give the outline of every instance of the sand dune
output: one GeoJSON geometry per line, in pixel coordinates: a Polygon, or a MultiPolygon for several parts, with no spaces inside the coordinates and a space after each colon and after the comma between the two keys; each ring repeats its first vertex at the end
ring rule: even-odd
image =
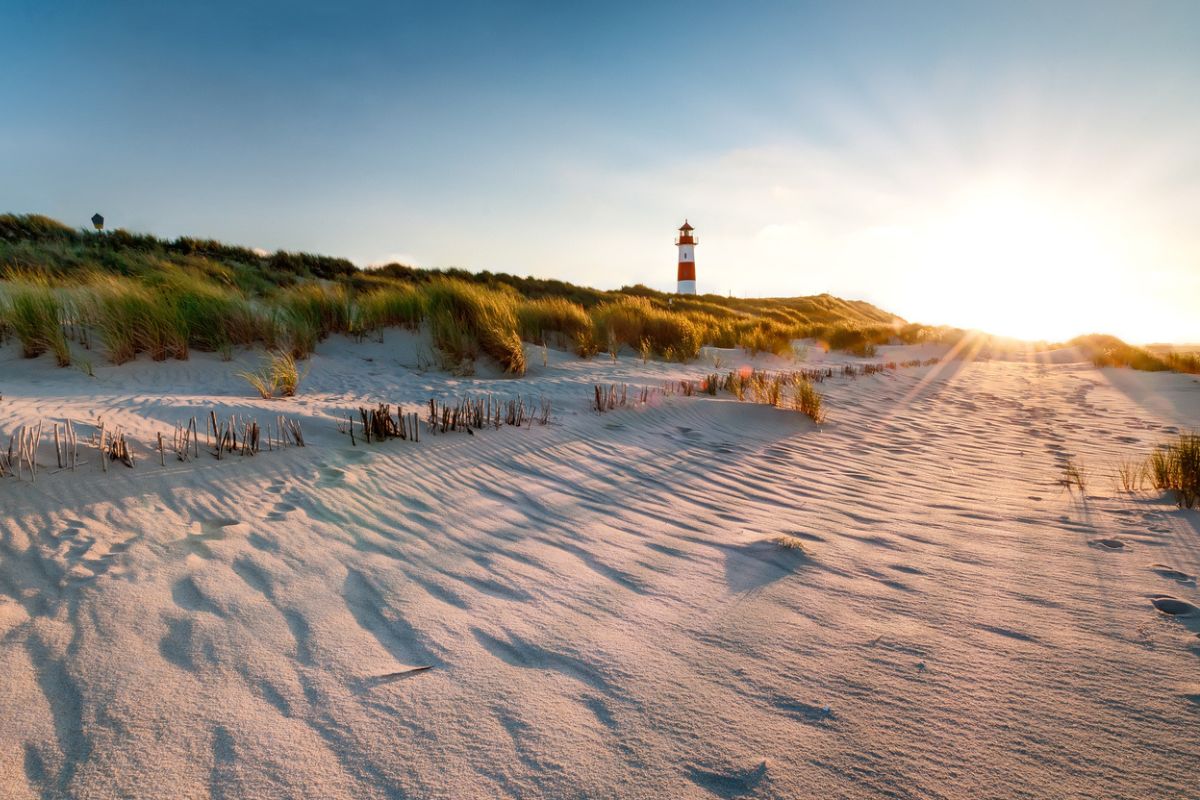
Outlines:
{"type": "MultiPolygon", "coordinates": [[[[1200,628],[1184,604],[1199,604],[1200,517],[1157,497],[1119,494],[1111,467],[1200,419],[1200,388],[1191,377],[1096,370],[1064,353],[979,363],[953,362],[822,384],[831,418],[819,428],[797,413],[711,397],[676,397],[600,415],[587,409],[594,382],[651,385],[712,370],[710,366],[591,360],[532,351],[524,380],[417,372],[419,338],[389,332],[386,343],[325,343],[296,399],[259,401],[234,374],[241,366],[198,353],[190,361],[97,368],[97,378],[0,349],[0,432],[40,418],[106,419],[144,442],[195,412],[298,416],[311,446],[239,458],[82,470],[0,482],[0,794],[6,797],[579,797],[950,797],[1194,797],[1200,770],[1200,628]],[[353,447],[334,421],[359,402],[405,403],[485,391],[545,395],[555,402],[554,424],[353,447]],[[1091,474],[1084,493],[1058,483],[1068,458],[1091,474]],[[802,540],[803,552],[773,543],[783,533],[802,540]]],[[[882,348],[881,360],[937,355],[933,348],[882,348]]]]}

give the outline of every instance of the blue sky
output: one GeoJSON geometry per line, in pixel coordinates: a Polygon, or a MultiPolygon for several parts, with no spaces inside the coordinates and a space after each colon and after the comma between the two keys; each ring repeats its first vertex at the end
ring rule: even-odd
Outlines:
{"type": "Polygon", "coordinates": [[[557,277],[608,288],[636,281],[670,289],[674,276],[673,230],[686,215],[698,228],[697,271],[701,290],[751,295],[835,294],[870,300],[910,318],[1051,338],[1104,329],[1140,340],[1200,340],[1200,225],[1194,221],[1200,202],[1200,3],[846,3],[474,4],[136,3],[39,4],[0,2],[0,43],[6,55],[0,82],[0,210],[42,212],[78,225],[99,209],[113,225],[165,235],[194,234],[265,248],[301,249],[346,256],[363,265],[392,259],[557,277]]]}

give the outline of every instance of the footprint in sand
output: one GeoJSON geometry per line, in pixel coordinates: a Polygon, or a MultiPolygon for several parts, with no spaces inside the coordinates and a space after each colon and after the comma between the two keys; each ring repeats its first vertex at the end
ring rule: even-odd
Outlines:
{"type": "Polygon", "coordinates": [[[320,476],[319,485],[324,486],[337,486],[344,482],[346,478],[346,474],[343,470],[333,467],[323,467],[319,469],[320,476]]]}
{"type": "Polygon", "coordinates": [[[228,536],[227,528],[238,525],[241,521],[231,518],[214,518],[196,520],[201,533],[190,533],[184,538],[173,543],[175,546],[179,546],[206,559],[212,559],[214,554],[206,542],[224,539],[228,536]]]}
{"type": "Polygon", "coordinates": [[[1167,565],[1155,563],[1150,565],[1150,569],[1161,577],[1181,583],[1196,584],[1196,576],[1191,575],[1167,565]]]}
{"type": "Polygon", "coordinates": [[[286,518],[287,514],[296,510],[297,508],[293,503],[282,501],[274,506],[272,511],[266,515],[266,519],[273,521],[277,521],[286,518]]]}
{"type": "Polygon", "coordinates": [[[1157,610],[1164,614],[1174,617],[1190,617],[1200,614],[1200,608],[1189,602],[1167,595],[1156,595],[1151,598],[1152,603],[1157,610]]]}
{"type": "Polygon", "coordinates": [[[1090,540],[1089,544],[1103,550],[1115,551],[1125,549],[1126,546],[1124,542],[1118,539],[1107,538],[1103,539],[1090,540]]]}
{"type": "Polygon", "coordinates": [[[739,798],[755,793],[757,788],[766,778],[769,782],[767,761],[762,761],[756,766],[748,768],[714,771],[693,767],[687,768],[687,777],[698,786],[719,797],[728,799],[739,798]]]}
{"type": "Polygon", "coordinates": [[[202,535],[207,537],[216,538],[224,535],[223,529],[229,527],[239,524],[239,520],[231,518],[222,517],[205,520],[199,520],[199,524],[201,528],[202,535]]]}

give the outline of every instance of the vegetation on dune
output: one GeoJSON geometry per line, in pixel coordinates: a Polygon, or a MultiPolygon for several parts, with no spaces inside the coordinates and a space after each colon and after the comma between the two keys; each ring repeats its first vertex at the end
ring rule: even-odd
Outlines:
{"type": "Polygon", "coordinates": [[[293,356],[287,352],[279,351],[269,355],[266,361],[258,370],[241,372],[239,376],[246,380],[258,393],[263,399],[270,399],[277,396],[284,397],[294,396],[303,377],[293,356]]]}
{"type": "MultiPolygon", "coordinates": [[[[230,357],[234,347],[260,344],[304,359],[329,334],[380,335],[386,327],[428,327],[445,363],[459,370],[482,353],[496,359],[509,373],[522,374],[526,365],[522,341],[570,347],[583,356],[632,350],[645,359],[692,360],[704,345],[791,357],[794,340],[811,338],[826,347],[869,358],[884,343],[959,342],[965,331],[907,323],[869,304],[825,295],[790,298],[737,298],[714,295],[676,296],[638,285],[606,292],[557,280],[457,269],[425,270],[394,263],[361,270],[344,258],[282,251],[271,253],[188,236],[170,240],[118,230],[102,234],[68,227],[46,216],[0,214],[0,266],[8,270],[0,285],[0,341],[12,334],[30,358],[49,352],[64,366],[71,363],[71,338],[88,347],[93,333],[116,364],[146,353],[155,359],[186,358],[191,350],[214,351],[230,357]]],[[[1099,366],[1123,366],[1143,370],[1200,373],[1200,355],[1138,348],[1111,336],[1093,334],[1071,340],[1099,366]]]]}
{"type": "Polygon", "coordinates": [[[419,327],[426,314],[425,295],[412,285],[398,285],[376,288],[357,295],[351,327],[353,333],[360,336],[380,331],[388,327],[397,327],[415,329],[419,327]]]}
{"type": "Polygon", "coordinates": [[[637,350],[645,346],[666,359],[682,361],[694,358],[702,345],[702,331],[688,315],[656,307],[646,297],[618,297],[595,308],[591,311],[594,339],[608,352],[615,354],[622,346],[637,350]]]}
{"type": "Polygon", "coordinates": [[[1200,434],[1192,432],[1179,435],[1177,439],[1163,443],[1146,458],[1122,458],[1115,465],[1115,481],[1118,489],[1128,493],[1134,493],[1143,489],[1148,485],[1157,491],[1171,493],[1179,506],[1183,508],[1192,508],[1200,503],[1200,434]]]}
{"type": "Polygon", "coordinates": [[[46,352],[53,352],[58,366],[68,366],[71,362],[70,348],[63,330],[64,318],[64,304],[58,293],[43,280],[33,279],[10,283],[6,298],[2,306],[5,325],[19,341],[24,357],[35,357],[46,352]]]}
{"type": "Polygon", "coordinates": [[[473,361],[479,351],[491,356],[509,373],[524,375],[526,367],[523,343],[517,329],[517,307],[520,295],[510,289],[492,290],[455,279],[442,278],[425,286],[427,313],[434,344],[446,356],[449,367],[460,367],[464,362],[473,361]]]}
{"type": "Polygon", "coordinates": [[[29,356],[53,351],[63,364],[70,362],[69,338],[96,336],[110,360],[119,363],[146,353],[156,359],[187,358],[192,349],[232,355],[232,348],[259,344],[305,359],[328,334],[381,335],[385,328],[427,326],[446,366],[464,370],[481,353],[494,359],[513,375],[525,371],[524,342],[570,347],[583,356],[632,350],[645,359],[692,360],[704,345],[791,356],[793,340],[810,337],[866,356],[879,343],[945,338],[947,330],[909,325],[869,304],[829,296],[749,299],[716,296],[680,297],[639,285],[606,292],[554,280],[456,269],[426,270],[395,264],[360,270],[344,259],[304,253],[266,252],[186,236],[171,240],[119,230],[101,234],[70,228],[42,215],[0,215],[0,264],[11,270],[9,279],[1,282],[0,335],[16,335],[29,356]]]}
{"type": "Polygon", "coordinates": [[[563,297],[542,297],[521,301],[516,308],[517,319],[520,335],[524,340],[532,342],[545,342],[548,336],[557,336],[561,342],[575,344],[581,336],[589,332],[592,326],[592,319],[582,305],[563,297]]]}
{"type": "Polygon", "coordinates": [[[1200,433],[1181,434],[1177,440],[1167,443],[1152,453],[1146,465],[1146,474],[1154,488],[1159,491],[1169,491],[1174,493],[1177,502],[1181,507],[1192,508],[1200,501],[1200,433]]]}
{"type": "Polygon", "coordinates": [[[1147,348],[1131,345],[1114,336],[1102,334],[1090,334],[1072,339],[1069,344],[1076,346],[1089,356],[1097,367],[1125,367],[1145,371],[1170,371],[1193,374],[1200,374],[1200,355],[1192,353],[1156,353],[1147,348]]]}
{"type": "Polygon", "coordinates": [[[822,394],[818,392],[810,381],[804,381],[797,384],[794,399],[795,408],[818,424],[823,423],[826,414],[822,394]]]}

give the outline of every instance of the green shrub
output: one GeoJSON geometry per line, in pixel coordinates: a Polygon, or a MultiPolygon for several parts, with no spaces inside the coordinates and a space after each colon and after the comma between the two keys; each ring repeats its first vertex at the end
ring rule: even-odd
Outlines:
{"type": "Polygon", "coordinates": [[[886,344],[896,332],[890,327],[851,327],[835,326],[824,330],[817,338],[822,339],[830,349],[841,350],[860,357],[867,357],[875,355],[877,345],[886,344]]]}

